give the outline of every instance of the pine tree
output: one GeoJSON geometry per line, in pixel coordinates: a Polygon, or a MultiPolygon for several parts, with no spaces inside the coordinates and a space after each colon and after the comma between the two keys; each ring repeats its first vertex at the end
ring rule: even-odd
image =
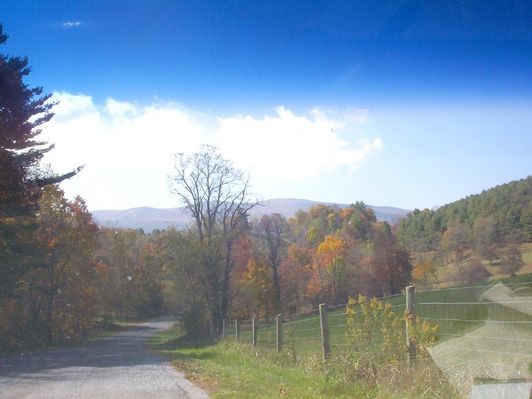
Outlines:
{"type": "MultiPolygon", "coordinates": [[[[73,176],[79,172],[80,168],[66,174],[58,175],[41,167],[40,162],[43,156],[54,147],[37,138],[42,131],[39,127],[53,117],[51,110],[54,104],[50,100],[50,95],[43,94],[42,87],[31,87],[23,82],[31,71],[26,57],[10,56],[0,53],[0,276],[0,296],[10,292],[19,276],[23,273],[26,255],[32,251],[29,239],[30,232],[34,225],[32,218],[35,213],[42,190],[46,185],[58,183],[73,176]]],[[[0,23],[0,45],[4,44],[8,38],[0,23]]]]}

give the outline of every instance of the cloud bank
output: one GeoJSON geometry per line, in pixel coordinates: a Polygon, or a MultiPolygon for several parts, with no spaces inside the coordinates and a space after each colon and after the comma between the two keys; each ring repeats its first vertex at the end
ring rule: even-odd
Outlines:
{"type": "MultiPolygon", "coordinates": [[[[234,160],[239,167],[245,170],[251,170],[253,175],[262,178],[284,179],[293,180],[304,177],[317,177],[325,170],[330,170],[339,167],[347,167],[354,171],[370,154],[383,148],[380,139],[359,139],[354,142],[342,138],[336,131],[344,128],[355,115],[349,114],[330,117],[324,110],[317,108],[311,110],[309,116],[300,116],[283,107],[277,107],[275,116],[267,116],[261,119],[245,116],[219,118],[215,138],[215,142],[230,159],[234,160]]],[[[357,121],[363,121],[363,117],[359,116],[357,121]]]]}
{"type": "MultiPolygon", "coordinates": [[[[45,140],[56,144],[56,148],[45,159],[58,173],[83,164],[87,165],[80,174],[62,185],[70,196],[79,194],[86,198],[91,209],[127,208],[141,205],[162,207],[176,206],[176,198],[168,192],[167,175],[172,173],[173,152],[195,152],[203,142],[217,145],[225,156],[246,172],[250,172],[254,186],[265,196],[277,195],[264,187],[267,181],[295,182],[302,178],[318,179],[323,173],[343,169],[354,171],[370,156],[383,148],[380,138],[364,138],[360,130],[367,118],[367,112],[362,110],[339,111],[314,108],[305,115],[299,115],[283,107],[276,108],[273,114],[260,117],[248,115],[225,116],[205,115],[173,102],[160,102],[147,105],[141,105],[110,98],[98,105],[89,95],[62,93],[53,93],[53,100],[60,102],[54,109],[55,117],[42,128],[45,140]]],[[[299,196],[296,191],[291,196],[299,196]]]]}

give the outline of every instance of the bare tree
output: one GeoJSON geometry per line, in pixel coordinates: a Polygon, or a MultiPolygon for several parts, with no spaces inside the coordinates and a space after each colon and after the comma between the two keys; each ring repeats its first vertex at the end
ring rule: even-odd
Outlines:
{"type": "Polygon", "coordinates": [[[284,235],[286,232],[287,225],[286,220],[283,216],[277,213],[270,215],[264,215],[261,219],[259,225],[261,235],[264,240],[266,246],[265,250],[272,272],[274,287],[275,300],[277,309],[275,310],[280,311],[281,301],[281,293],[280,274],[279,270],[281,261],[286,247],[284,239],[284,235]]]}
{"type": "Polygon", "coordinates": [[[248,211],[258,204],[249,200],[249,188],[248,179],[226,159],[218,151],[216,147],[204,144],[198,153],[188,155],[181,153],[175,154],[175,175],[170,177],[172,187],[171,191],[177,195],[193,216],[201,249],[201,269],[196,273],[215,326],[217,330],[221,329],[222,321],[228,313],[230,298],[230,280],[234,263],[232,258],[233,246],[247,224],[248,211]]]}

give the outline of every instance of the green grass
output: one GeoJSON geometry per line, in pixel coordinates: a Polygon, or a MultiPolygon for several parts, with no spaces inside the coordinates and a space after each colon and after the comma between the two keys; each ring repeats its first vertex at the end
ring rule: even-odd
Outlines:
{"type": "Polygon", "coordinates": [[[528,283],[532,281],[532,273],[528,273],[526,274],[522,274],[514,276],[501,279],[502,282],[506,284],[523,283],[528,283]]]}
{"type": "Polygon", "coordinates": [[[522,254],[523,260],[526,266],[527,265],[532,264],[532,243],[526,243],[520,245],[520,250],[522,254]]]}
{"type": "MultiPolygon", "coordinates": [[[[528,321],[531,317],[512,309],[496,304],[478,303],[482,294],[490,286],[481,285],[474,287],[462,287],[421,292],[416,293],[416,314],[423,319],[427,319],[433,324],[438,325],[438,343],[476,329],[482,325],[487,320],[510,321],[528,321]]],[[[298,357],[315,356],[321,354],[321,335],[318,316],[316,312],[285,321],[282,326],[284,345],[290,348],[298,357]]],[[[350,343],[345,312],[345,307],[339,307],[329,312],[328,319],[331,345],[333,353],[341,353],[349,350],[350,343]]],[[[275,349],[275,324],[258,323],[258,346],[265,349],[275,349]]],[[[394,312],[403,313],[405,308],[405,295],[398,295],[383,299],[383,302],[391,304],[394,312]]],[[[532,285],[532,273],[506,278],[500,281],[506,284],[525,283],[532,285]]],[[[245,343],[252,343],[252,336],[250,323],[243,323],[241,327],[240,342],[245,343]]],[[[234,327],[230,326],[228,330],[228,341],[234,342],[234,327]]]]}
{"type": "Polygon", "coordinates": [[[317,357],[312,361],[308,360],[304,365],[294,365],[289,352],[275,354],[261,350],[252,350],[249,345],[228,343],[213,344],[192,339],[183,334],[179,327],[175,327],[163,332],[151,341],[151,348],[168,356],[177,368],[186,372],[189,379],[210,391],[214,398],[374,398],[378,391],[374,388],[365,388],[356,384],[345,384],[333,373],[324,373],[322,362],[317,357]]]}
{"type": "Polygon", "coordinates": [[[396,399],[433,398],[458,398],[456,391],[451,387],[430,358],[418,358],[417,367],[413,372],[408,372],[404,364],[395,366],[385,365],[378,370],[379,377],[375,380],[364,375],[370,369],[357,363],[356,357],[351,356],[335,355],[325,364],[319,355],[296,360],[289,349],[278,354],[274,352],[258,348],[254,349],[248,344],[228,342],[216,344],[189,338],[177,325],[151,339],[150,345],[153,350],[170,358],[176,368],[185,372],[190,380],[206,389],[213,398],[364,398],[396,399]]]}
{"type": "MultiPolygon", "coordinates": [[[[400,367],[393,370],[381,365],[377,385],[360,378],[353,370],[358,367],[348,332],[344,306],[330,310],[328,317],[331,342],[332,359],[325,369],[321,358],[321,334],[317,312],[298,316],[284,321],[282,326],[284,350],[280,355],[275,352],[275,323],[258,323],[258,345],[256,349],[251,348],[252,336],[250,323],[242,323],[239,343],[235,342],[233,325],[228,325],[227,337],[224,343],[215,345],[189,339],[176,327],[163,333],[152,341],[153,348],[170,356],[178,368],[186,371],[191,379],[199,381],[219,398],[267,398],[283,397],[306,398],[347,397],[378,398],[418,397],[425,391],[430,392],[425,397],[454,397],[455,393],[429,357],[420,361],[419,376],[406,376],[400,367]],[[393,385],[381,381],[394,379],[393,385]],[[413,384],[409,382],[412,378],[417,379],[413,384]]],[[[416,294],[416,314],[439,326],[439,342],[459,336],[482,326],[486,320],[511,321],[530,321],[532,317],[495,303],[487,303],[480,295],[496,282],[492,282],[487,286],[467,287],[420,292],[416,294]]],[[[393,307],[394,312],[403,313],[405,300],[403,295],[382,299],[393,307]]],[[[531,287],[532,273],[503,279],[504,284],[522,283],[531,287]]],[[[519,328],[531,328],[524,324],[519,328]]]]}

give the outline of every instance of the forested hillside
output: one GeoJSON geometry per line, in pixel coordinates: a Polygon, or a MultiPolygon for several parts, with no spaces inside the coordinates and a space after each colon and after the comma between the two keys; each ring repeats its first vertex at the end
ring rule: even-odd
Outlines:
{"type": "Polygon", "coordinates": [[[465,248],[475,247],[481,251],[493,245],[506,243],[527,242],[532,241],[532,175],[527,178],[494,187],[479,194],[473,195],[441,207],[436,210],[415,210],[398,223],[396,233],[398,240],[406,247],[413,251],[422,251],[442,249],[446,247],[452,248],[458,246],[465,248]]]}

